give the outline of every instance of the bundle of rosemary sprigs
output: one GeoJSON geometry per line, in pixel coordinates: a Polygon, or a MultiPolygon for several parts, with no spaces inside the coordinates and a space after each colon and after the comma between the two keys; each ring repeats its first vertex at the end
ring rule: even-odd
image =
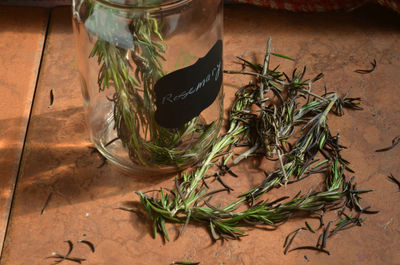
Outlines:
{"type": "MultiPolygon", "coordinates": [[[[160,27],[163,22],[144,9],[130,12],[120,12],[112,9],[95,0],[87,0],[84,7],[88,15],[92,19],[90,28],[97,39],[88,58],[95,58],[99,67],[97,84],[100,92],[111,89],[114,95],[109,99],[113,105],[114,128],[116,132],[116,138],[103,143],[105,147],[116,141],[120,141],[123,147],[128,151],[131,161],[136,165],[147,167],[154,167],[173,166],[180,170],[196,162],[213,143],[221,122],[217,120],[207,125],[201,118],[194,118],[179,128],[164,128],[155,121],[156,104],[155,85],[157,81],[165,75],[163,65],[166,46],[160,27]],[[121,35],[121,28],[127,25],[128,31],[121,35]],[[123,20],[127,20],[126,24],[120,25],[123,20]]],[[[142,0],[137,2],[137,7],[146,7],[149,3],[142,0]]],[[[163,1],[155,0],[151,4],[156,6],[163,1]]]]}
{"type": "MultiPolygon", "coordinates": [[[[361,110],[359,98],[342,97],[333,92],[326,92],[322,95],[313,94],[312,84],[322,78],[323,73],[310,80],[306,78],[306,68],[299,72],[295,70],[289,75],[280,71],[278,67],[270,67],[270,56],[278,56],[293,60],[280,54],[271,53],[271,39],[269,39],[264,64],[257,64],[238,57],[244,68],[240,71],[225,71],[226,74],[241,74],[254,76],[255,81],[237,90],[235,99],[229,113],[229,123],[226,133],[220,136],[203,161],[196,167],[175,178],[175,189],[162,188],[156,192],[136,192],[143,206],[153,223],[154,237],[159,231],[168,241],[169,237],[165,225],[166,221],[183,224],[182,235],[190,221],[207,227],[214,239],[237,239],[246,234],[245,228],[251,226],[266,226],[275,227],[282,224],[298,213],[320,217],[322,227],[324,212],[340,209],[338,222],[332,230],[327,225],[316,246],[307,246],[303,248],[324,250],[326,238],[342,230],[362,223],[361,214],[370,214],[377,213],[361,205],[361,194],[372,190],[357,190],[354,178],[346,178],[346,174],[354,173],[349,166],[349,162],[342,157],[341,152],[345,147],[339,143],[339,135],[332,135],[327,121],[329,115],[343,116],[344,109],[361,110]],[[236,175],[232,170],[233,166],[246,159],[262,156],[269,160],[279,161],[277,168],[270,172],[265,172],[265,179],[252,189],[244,192],[239,198],[224,206],[217,206],[211,201],[214,194],[232,189],[220,178],[227,173],[236,175]],[[314,174],[318,174],[326,178],[323,190],[300,193],[291,198],[287,197],[279,198],[273,201],[263,200],[263,195],[272,189],[281,187],[290,188],[290,184],[304,179],[314,174]],[[222,189],[210,190],[208,183],[210,177],[219,178],[222,189]],[[346,209],[358,212],[355,218],[345,214],[346,209]],[[238,153],[244,146],[248,148],[244,152],[238,153]],[[210,174],[213,169],[216,173],[210,174]]],[[[285,254],[289,247],[286,241],[285,254]]]]}

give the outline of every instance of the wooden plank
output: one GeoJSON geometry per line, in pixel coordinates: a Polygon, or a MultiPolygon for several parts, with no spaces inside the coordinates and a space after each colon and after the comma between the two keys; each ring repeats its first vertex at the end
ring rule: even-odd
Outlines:
{"type": "Polygon", "coordinates": [[[2,247],[10,211],[13,194],[23,146],[32,103],[40,64],[49,14],[48,10],[39,8],[28,8],[0,7],[0,14],[0,127],[0,185],[1,189],[0,204],[0,250],[2,247]]]}
{"type": "MultiPolygon", "coordinates": [[[[296,63],[273,57],[271,62],[274,66],[280,63],[289,74],[294,67],[309,66],[308,79],[323,71],[327,78],[314,85],[315,92],[323,92],[324,85],[343,94],[350,90],[352,96],[362,96],[365,110],[358,112],[348,111],[341,121],[330,116],[332,134],[340,133],[343,143],[351,147],[342,154],[352,163],[359,189],[374,188],[376,192],[366,195],[364,203],[382,212],[378,215],[371,215],[362,227],[357,227],[330,238],[327,245],[332,256],[316,254],[310,251],[301,251],[283,255],[282,244],[287,233],[304,225],[304,219],[296,217],[272,232],[259,229],[248,230],[249,236],[241,240],[214,244],[206,229],[190,224],[183,237],[176,240],[181,226],[166,225],[172,242],[164,243],[160,237],[152,239],[150,222],[145,216],[114,209],[121,205],[138,206],[138,199],[132,191],[174,186],[171,179],[126,176],[108,164],[98,169],[101,159],[90,153],[87,132],[85,127],[78,75],[76,68],[69,7],[58,9],[54,12],[28,134],[4,253],[1,264],[52,264],[54,260],[45,258],[53,252],[67,253],[68,245],[63,241],[71,240],[75,247],[71,256],[86,258],[86,264],[118,265],[139,264],[169,264],[174,260],[200,261],[202,265],[221,264],[306,264],[305,254],[312,264],[399,264],[398,248],[400,211],[396,205],[398,194],[393,184],[384,178],[390,172],[399,177],[398,158],[400,154],[399,148],[378,155],[374,150],[387,145],[400,130],[399,100],[398,85],[400,81],[400,34],[398,28],[398,17],[381,9],[366,9],[351,13],[319,14],[296,14],[244,6],[236,6],[225,9],[225,68],[240,69],[240,65],[233,63],[237,55],[262,62],[268,35],[273,37],[273,51],[297,58],[296,63]],[[378,62],[378,68],[371,75],[358,75],[353,70],[366,68],[374,57],[378,62]],[[96,253],[76,241],[85,238],[96,245],[96,253]],[[53,195],[44,214],[39,214],[51,191],[53,195]],[[52,88],[55,96],[54,105],[49,108],[49,93],[52,88]]],[[[263,171],[251,168],[250,163],[233,169],[241,177],[225,179],[236,190],[229,195],[221,194],[223,204],[262,180],[263,171]]],[[[266,197],[270,200],[288,193],[294,195],[300,190],[305,192],[322,184],[312,177],[303,182],[270,192],[266,197]]],[[[248,81],[239,76],[225,76],[225,105],[229,106],[236,89],[248,81]]],[[[304,231],[296,237],[292,247],[316,243],[318,235],[304,231]]],[[[308,220],[313,227],[318,227],[318,220],[308,220]]]]}

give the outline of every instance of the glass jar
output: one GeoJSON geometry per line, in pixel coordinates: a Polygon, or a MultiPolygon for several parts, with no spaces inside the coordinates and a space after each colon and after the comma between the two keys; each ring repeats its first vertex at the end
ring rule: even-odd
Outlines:
{"type": "Polygon", "coordinates": [[[223,4],[222,0],[73,0],[73,21],[82,91],[90,137],[95,146],[108,160],[125,169],[141,175],[156,175],[176,172],[194,164],[203,158],[215,141],[222,123],[223,111],[222,64],[223,4]]]}

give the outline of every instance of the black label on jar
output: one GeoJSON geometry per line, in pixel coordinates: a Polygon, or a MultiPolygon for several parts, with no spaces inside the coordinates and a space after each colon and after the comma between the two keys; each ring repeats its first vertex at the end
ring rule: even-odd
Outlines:
{"type": "Polygon", "coordinates": [[[186,68],[180,69],[161,78],[155,85],[156,103],[157,109],[155,113],[155,118],[158,124],[167,128],[178,128],[193,119],[214,102],[220,90],[222,83],[222,41],[219,39],[205,57],[201,58],[194,64],[186,68]]]}

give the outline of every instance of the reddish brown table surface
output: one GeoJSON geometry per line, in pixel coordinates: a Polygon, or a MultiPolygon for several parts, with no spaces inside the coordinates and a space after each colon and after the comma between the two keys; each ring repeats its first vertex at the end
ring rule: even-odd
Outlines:
{"type": "MultiPolygon", "coordinates": [[[[400,134],[400,16],[380,7],[368,7],[348,13],[308,14],[296,14],[246,6],[230,6],[225,9],[225,23],[224,52],[225,68],[240,69],[234,62],[237,55],[261,62],[268,36],[273,37],[273,51],[296,58],[295,62],[274,59],[273,64],[281,63],[281,68],[290,70],[307,65],[309,77],[324,71],[326,77],[315,87],[316,91],[323,91],[323,87],[362,98],[364,110],[359,112],[349,112],[341,119],[330,117],[333,133],[340,132],[343,143],[350,148],[343,153],[350,160],[360,187],[376,189],[364,197],[365,202],[381,212],[376,215],[370,215],[364,225],[334,236],[327,242],[331,256],[307,251],[293,252],[285,256],[282,247],[285,235],[304,224],[305,219],[297,218],[273,231],[249,230],[248,236],[239,241],[220,242],[214,243],[206,230],[195,225],[189,226],[183,238],[174,239],[181,227],[168,224],[167,228],[174,240],[165,243],[159,238],[151,238],[151,225],[134,214],[114,209],[124,203],[138,201],[133,191],[172,186],[171,178],[146,178],[127,175],[108,164],[100,168],[101,159],[91,153],[80,90],[69,8],[44,9],[0,7],[0,137],[0,244],[4,244],[0,264],[51,264],[55,260],[45,259],[53,252],[65,252],[67,248],[66,239],[75,242],[74,256],[87,258],[84,264],[124,265],[129,264],[169,264],[174,260],[199,261],[203,264],[375,264],[400,264],[400,210],[398,206],[400,195],[395,186],[385,178],[390,174],[400,177],[400,146],[386,153],[374,153],[375,149],[389,145],[392,138],[400,134]],[[377,69],[369,75],[355,74],[354,69],[367,68],[374,58],[378,63],[377,69]],[[94,254],[86,246],[75,243],[81,239],[91,240],[97,248],[94,254]],[[41,211],[50,192],[53,197],[42,215],[41,211]],[[49,106],[51,89],[54,95],[54,104],[49,106]]],[[[241,178],[228,180],[238,193],[259,182],[263,173],[244,164],[236,169],[241,178]]],[[[239,76],[225,76],[225,106],[231,102],[235,89],[249,80],[239,76]]],[[[274,198],[285,193],[296,193],[298,189],[306,190],[316,185],[311,180],[293,187],[271,192],[268,198],[274,198]]],[[[293,244],[298,246],[316,241],[316,235],[302,232],[293,244]]],[[[318,220],[308,219],[311,225],[317,226],[318,220]]]]}
{"type": "Polygon", "coordinates": [[[20,161],[36,84],[46,32],[49,14],[49,10],[35,8],[27,9],[21,9],[10,7],[0,7],[0,91],[1,95],[0,102],[0,185],[1,189],[0,206],[0,246],[2,246],[6,229],[20,161]]]}

